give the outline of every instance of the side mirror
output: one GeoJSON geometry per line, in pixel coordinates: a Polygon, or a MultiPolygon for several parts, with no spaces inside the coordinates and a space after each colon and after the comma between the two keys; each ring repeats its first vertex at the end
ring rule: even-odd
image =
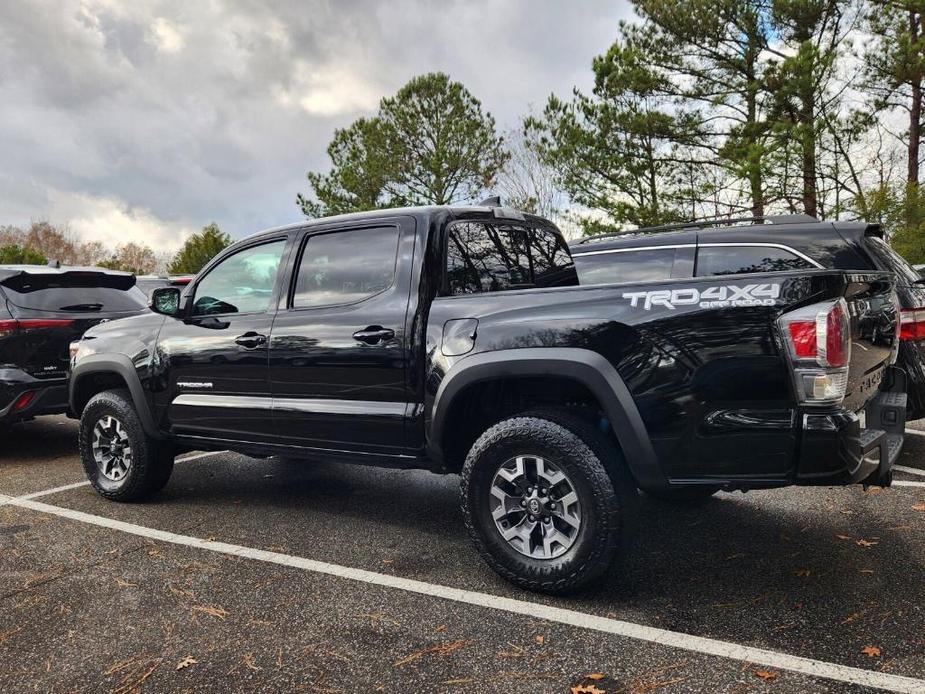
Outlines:
{"type": "Polygon", "coordinates": [[[176,287],[161,287],[154,289],[151,293],[151,298],[149,307],[153,312],[173,317],[179,316],[180,310],[180,304],[181,290],[176,287]]]}

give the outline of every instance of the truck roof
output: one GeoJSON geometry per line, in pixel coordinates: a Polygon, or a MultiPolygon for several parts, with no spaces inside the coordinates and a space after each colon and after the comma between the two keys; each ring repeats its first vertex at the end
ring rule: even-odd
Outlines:
{"type": "Polygon", "coordinates": [[[412,216],[418,218],[429,218],[437,216],[444,216],[454,218],[481,217],[490,216],[511,221],[520,221],[529,220],[534,223],[552,224],[549,220],[508,207],[480,205],[476,206],[466,205],[430,205],[379,209],[304,220],[259,231],[246,237],[249,240],[280,232],[329,224],[405,216],[412,216]]]}

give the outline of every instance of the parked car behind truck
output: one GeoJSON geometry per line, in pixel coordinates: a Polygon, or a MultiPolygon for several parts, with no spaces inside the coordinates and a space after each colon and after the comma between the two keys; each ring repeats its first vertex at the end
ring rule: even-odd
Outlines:
{"type": "Polygon", "coordinates": [[[135,286],[135,278],[130,274],[95,268],[6,265],[0,267],[0,427],[45,414],[63,413],[68,409],[67,374],[70,343],[81,336],[86,329],[104,321],[147,312],[147,299],[135,286]]]}
{"type": "Polygon", "coordinates": [[[885,242],[882,227],[861,222],[822,222],[805,214],[753,218],[703,220],[585,238],[573,243],[571,248],[582,283],[649,281],[697,277],[743,275],[774,270],[805,270],[828,268],[858,271],[880,270],[894,273],[901,313],[901,326],[898,364],[908,376],[908,419],[925,418],[925,282],[914,269],[885,242]]]}
{"type": "Polygon", "coordinates": [[[96,326],[76,345],[69,392],[73,413],[80,417],[80,450],[85,471],[99,494],[119,502],[145,498],[166,485],[178,447],[228,449],[255,454],[341,461],[460,474],[464,519],[477,550],[497,573],[525,588],[560,593],[587,585],[605,574],[629,533],[638,489],[670,500],[720,491],[802,485],[887,484],[902,443],[905,402],[903,373],[893,368],[899,327],[893,274],[815,268],[797,273],[783,267],[745,277],[690,277],[604,286],[580,286],[567,245],[554,225],[541,218],[497,206],[408,208],[332,217],[261,232],[222,251],[186,289],[155,289],[152,313],[96,326]]]}

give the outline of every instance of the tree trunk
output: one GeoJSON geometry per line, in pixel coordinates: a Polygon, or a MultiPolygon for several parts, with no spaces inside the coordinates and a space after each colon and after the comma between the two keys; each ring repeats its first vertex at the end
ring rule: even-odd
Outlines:
{"type": "Polygon", "coordinates": [[[802,200],[805,213],[813,217],[817,215],[816,146],[816,132],[814,114],[814,96],[809,76],[803,76],[807,86],[801,88],[801,104],[799,116],[800,126],[800,136],[802,155],[802,168],[803,190],[802,200]]]}
{"type": "MultiPolygon", "coordinates": [[[[754,217],[764,216],[764,193],[762,165],[763,154],[759,145],[758,100],[759,84],[755,74],[758,51],[755,46],[750,45],[747,61],[745,92],[747,114],[745,131],[748,150],[747,158],[748,174],[751,202],[751,212],[754,217]]],[[[756,39],[750,36],[750,43],[754,43],[756,39]]]]}
{"type": "MultiPolygon", "coordinates": [[[[911,99],[909,121],[909,132],[907,172],[907,183],[912,186],[917,186],[919,182],[919,152],[921,136],[922,98],[922,85],[920,81],[914,81],[911,85],[911,99]]],[[[909,24],[910,36],[913,42],[917,41],[920,35],[920,23],[925,23],[925,14],[918,18],[916,12],[912,11],[909,14],[909,24]]]]}

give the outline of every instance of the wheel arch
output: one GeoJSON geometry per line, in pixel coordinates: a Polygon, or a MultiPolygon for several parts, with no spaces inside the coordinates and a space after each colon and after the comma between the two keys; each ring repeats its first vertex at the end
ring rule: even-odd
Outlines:
{"type": "Polygon", "coordinates": [[[78,418],[89,401],[97,393],[114,388],[124,388],[128,390],[135,408],[146,434],[155,438],[161,438],[149,406],[142,383],[134,366],[127,356],[119,354],[107,354],[103,355],[90,355],[84,358],[72,369],[69,380],[69,403],[71,411],[78,418]]]}
{"type": "Polygon", "coordinates": [[[448,459],[446,445],[452,426],[454,406],[467,390],[475,385],[520,378],[544,378],[570,381],[578,384],[592,395],[609,420],[617,442],[638,485],[643,488],[659,488],[668,486],[643,421],[628,388],[614,367],[601,354],[581,348],[523,348],[482,353],[467,357],[456,363],[442,380],[429,413],[427,425],[427,448],[430,456],[442,463],[448,459]]]}

